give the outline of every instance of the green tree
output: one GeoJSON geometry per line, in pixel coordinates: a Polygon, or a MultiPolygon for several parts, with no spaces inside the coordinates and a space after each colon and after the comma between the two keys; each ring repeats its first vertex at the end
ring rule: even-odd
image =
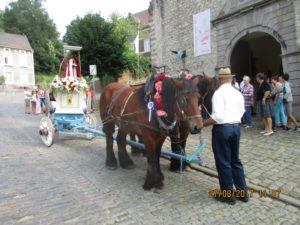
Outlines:
{"type": "Polygon", "coordinates": [[[3,17],[4,26],[4,30],[7,32],[22,34],[26,35],[31,45],[34,50],[34,54],[35,68],[36,72],[49,73],[56,72],[58,68],[59,63],[62,53],[62,45],[59,40],[59,34],[56,29],[54,22],[50,19],[48,14],[43,7],[42,4],[44,0],[19,0],[11,3],[6,8],[3,17]]]}
{"type": "Polygon", "coordinates": [[[3,31],[4,31],[3,18],[3,14],[4,16],[3,11],[0,10],[0,32],[3,31]]]}
{"type": "Polygon", "coordinates": [[[63,38],[64,42],[70,45],[78,45],[83,47],[81,51],[81,61],[83,74],[88,74],[89,65],[93,64],[97,65],[97,71],[98,75],[101,80],[106,79],[109,77],[116,80],[124,70],[126,61],[123,53],[126,49],[126,39],[124,35],[119,35],[115,32],[113,23],[102,18],[100,14],[87,14],[82,18],[78,17],[67,26],[67,32],[63,38]]]}
{"type": "Polygon", "coordinates": [[[136,37],[139,31],[139,35],[140,38],[143,38],[147,36],[147,33],[144,31],[140,31],[139,30],[139,26],[141,26],[129,13],[128,17],[124,17],[119,14],[115,12],[110,15],[110,20],[114,26],[114,30],[118,36],[123,36],[126,41],[126,48],[124,52],[125,64],[125,69],[127,69],[133,74],[134,78],[139,78],[145,76],[145,74],[149,73],[151,65],[151,60],[141,55],[136,54],[133,45],[133,41],[136,37]]]}
{"type": "Polygon", "coordinates": [[[117,12],[113,12],[109,17],[114,26],[114,31],[119,35],[125,36],[126,38],[130,39],[136,37],[136,36],[138,32],[138,25],[130,15],[127,17],[125,17],[121,15],[117,12]]]}

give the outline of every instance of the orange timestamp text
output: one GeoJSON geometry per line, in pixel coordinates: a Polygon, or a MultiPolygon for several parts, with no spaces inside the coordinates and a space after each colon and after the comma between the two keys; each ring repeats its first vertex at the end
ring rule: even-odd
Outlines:
{"type": "Polygon", "coordinates": [[[255,190],[251,189],[243,190],[226,190],[214,189],[210,189],[208,192],[208,196],[211,197],[225,197],[229,198],[235,196],[235,197],[240,198],[249,197],[249,198],[253,197],[253,193],[258,193],[259,197],[264,198],[262,197],[267,197],[267,195],[269,195],[274,198],[279,198],[280,192],[281,194],[281,189],[263,190],[255,190]]]}

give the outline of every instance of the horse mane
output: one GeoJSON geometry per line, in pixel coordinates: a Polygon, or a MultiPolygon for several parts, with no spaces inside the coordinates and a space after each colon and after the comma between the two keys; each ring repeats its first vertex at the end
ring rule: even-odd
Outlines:
{"type": "Polygon", "coordinates": [[[209,81],[204,77],[200,76],[200,80],[198,84],[198,89],[201,95],[202,96],[203,96],[207,93],[209,84],[209,81]]]}
{"type": "Polygon", "coordinates": [[[162,95],[163,103],[163,108],[167,113],[168,115],[167,119],[169,120],[173,120],[174,116],[174,109],[176,98],[175,100],[176,89],[174,84],[172,80],[172,78],[165,78],[163,81],[162,95]]]}

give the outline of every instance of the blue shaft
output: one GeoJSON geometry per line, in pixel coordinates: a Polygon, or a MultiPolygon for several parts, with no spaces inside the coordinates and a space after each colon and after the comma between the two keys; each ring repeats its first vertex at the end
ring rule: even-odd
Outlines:
{"type": "MultiPolygon", "coordinates": [[[[187,161],[185,162],[191,163],[202,164],[204,160],[200,159],[194,159],[198,154],[198,153],[202,151],[205,146],[205,144],[202,144],[191,156],[187,157],[184,155],[182,155],[174,153],[167,149],[162,148],[161,153],[162,155],[180,160],[187,161]]],[[[88,132],[92,133],[97,136],[101,136],[106,137],[106,134],[102,131],[86,127],[77,127],[77,129],[81,129],[88,132]]],[[[126,140],[127,144],[131,146],[135,147],[141,150],[145,150],[145,146],[144,144],[129,140],[126,140]]],[[[117,137],[113,137],[115,141],[116,138],[117,137]]]]}

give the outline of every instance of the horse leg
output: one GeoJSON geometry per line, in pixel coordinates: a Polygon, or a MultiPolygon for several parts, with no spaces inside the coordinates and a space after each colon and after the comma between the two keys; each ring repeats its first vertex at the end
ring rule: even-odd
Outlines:
{"type": "MultiPolygon", "coordinates": [[[[144,156],[146,155],[145,151],[142,150],[133,146],[131,148],[131,154],[134,156],[140,156],[142,154],[144,156]]],[[[138,138],[138,143],[144,144],[143,143],[143,141],[141,136],[139,135],[130,134],[130,139],[131,141],[135,141],[136,143],[136,135],[138,138]]]]}
{"type": "MultiPolygon", "coordinates": [[[[137,135],[138,137],[138,142],[142,144],[144,144],[143,140],[141,135],[137,135]]],[[[146,156],[146,151],[144,151],[146,150],[142,151],[142,155],[145,156],[146,156]]]]}
{"type": "Polygon", "coordinates": [[[103,131],[106,135],[106,167],[109,169],[117,169],[117,162],[113,149],[113,135],[115,128],[114,124],[112,123],[108,123],[104,125],[103,130],[103,131]]]}
{"type": "MultiPolygon", "coordinates": [[[[186,139],[188,134],[188,132],[186,136],[184,131],[181,129],[185,129],[185,127],[184,126],[180,126],[178,130],[173,134],[172,133],[171,142],[171,146],[172,152],[177,154],[179,155],[186,156],[185,151],[186,139]]],[[[172,157],[170,161],[170,171],[175,172],[181,171],[180,170],[180,169],[184,170],[188,163],[186,161],[182,161],[179,159],[174,158],[172,157]]]]}
{"type": "Polygon", "coordinates": [[[119,129],[117,137],[118,151],[118,155],[120,166],[123,168],[127,168],[129,169],[134,167],[134,163],[129,156],[127,151],[126,148],[126,133],[120,130],[119,129]]]}
{"type": "MultiPolygon", "coordinates": [[[[134,156],[139,156],[141,154],[141,150],[140,150],[137,148],[133,146],[131,146],[131,154],[134,156]]],[[[130,140],[136,142],[136,136],[134,134],[130,134],[130,140]]]]}
{"type": "MultiPolygon", "coordinates": [[[[182,163],[182,169],[183,171],[186,166],[186,162],[179,159],[175,158],[172,157],[170,160],[170,171],[175,172],[176,172],[180,171],[181,165],[182,163]]],[[[184,156],[185,154],[185,150],[182,143],[178,143],[176,142],[180,140],[176,138],[171,138],[172,143],[171,144],[172,152],[177,154],[180,155],[184,156]]]]}
{"type": "Polygon", "coordinates": [[[157,164],[156,164],[158,172],[159,172],[159,176],[160,175],[162,180],[164,180],[164,176],[161,170],[160,163],[161,149],[162,148],[158,149],[156,157],[157,157],[157,164]]]}
{"type": "Polygon", "coordinates": [[[160,189],[163,187],[163,178],[162,174],[160,170],[160,166],[157,164],[159,163],[158,159],[159,155],[163,142],[163,141],[159,140],[147,139],[145,138],[144,140],[147,153],[147,164],[148,162],[146,178],[143,188],[146,190],[151,190],[151,188],[155,188],[160,189]]]}

